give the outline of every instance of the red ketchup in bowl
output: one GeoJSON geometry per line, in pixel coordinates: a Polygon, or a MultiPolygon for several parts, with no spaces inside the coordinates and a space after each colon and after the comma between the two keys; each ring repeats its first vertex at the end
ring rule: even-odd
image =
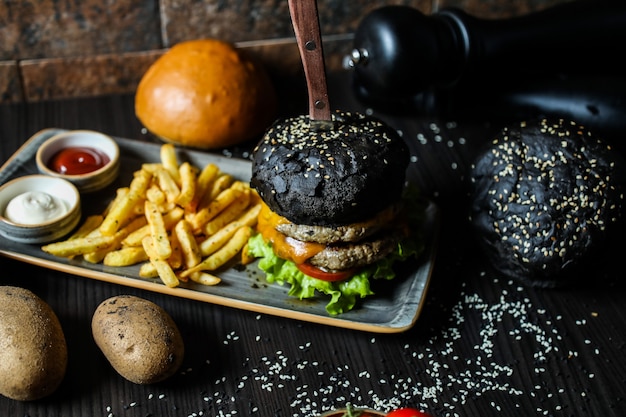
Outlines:
{"type": "Polygon", "coordinates": [[[62,149],[55,154],[51,159],[49,163],[50,168],[61,174],[68,175],[75,175],[86,174],[97,170],[105,166],[110,160],[106,154],[96,149],[88,147],[71,147],[62,149]]]}

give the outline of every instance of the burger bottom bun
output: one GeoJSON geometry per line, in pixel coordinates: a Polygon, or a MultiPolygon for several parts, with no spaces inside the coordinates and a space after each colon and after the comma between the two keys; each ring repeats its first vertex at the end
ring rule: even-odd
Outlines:
{"type": "Polygon", "coordinates": [[[395,130],[374,118],[356,113],[336,112],[333,116],[333,128],[329,130],[316,130],[311,124],[309,116],[301,116],[279,120],[269,129],[254,151],[251,184],[271,210],[297,224],[331,226],[350,224],[368,219],[400,199],[404,186],[406,171],[409,161],[408,147],[395,130]]]}
{"type": "Polygon", "coordinates": [[[506,127],[485,151],[477,159],[472,170],[471,219],[478,240],[494,268],[503,274],[534,286],[553,287],[575,282],[594,256],[603,248],[612,233],[620,228],[626,180],[624,160],[610,146],[591,135],[584,127],[572,122],[541,120],[506,127]]]}
{"type": "Polygon", "coordinates": [[[135,111],[138,118],[149,131],[165,141],[197,148],[214,149],[235,145],[252,139],[261,135],[274,119],[277,107],[276,93],[270,79],[262,65],[244,52],[225,42],[209,39],[184,42],[177,44],[155,61],[142,78],[137,89],[135,99],[135,111]]]}

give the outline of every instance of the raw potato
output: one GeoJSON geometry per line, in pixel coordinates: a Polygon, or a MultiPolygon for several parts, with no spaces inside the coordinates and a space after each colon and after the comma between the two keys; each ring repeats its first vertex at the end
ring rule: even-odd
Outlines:
{"type": "Polygon", "coordinates": [[[23,288],[10,286],[0,286],[0,394],[14,400],[27,401],[36,400],[52,394],[59,386],[65,376],[68,358],[66,339],[57,316],[49,305],[31,291],[23,288]]]}
{"type": "Polygon", "coordinates": [[[96,343],[112,366],[122,377],[136,384],[150,384],[165,380],[171,376],[180,368],[184,355],[184,345],[181,334],[172,318],[159,306],[147,300],[132,295],[122,295],[108,298],[100,304],[94,313],[92,320],[92,333],[96,343]]]}

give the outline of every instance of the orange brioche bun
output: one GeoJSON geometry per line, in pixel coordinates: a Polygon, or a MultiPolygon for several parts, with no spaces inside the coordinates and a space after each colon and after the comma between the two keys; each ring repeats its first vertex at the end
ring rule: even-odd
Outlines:
{"type": "Polygon", "coordinates": [[[182,42],[175,45],[152,64],[140,81],[135,95],[135,114],[148,130],[165,141],[186,146],[207,149],[215,149],[239,144],[260,135],[274,119],[277,107],[276,93],[270,79],[261,64],[227,42],[209,39],[182,42]]]}

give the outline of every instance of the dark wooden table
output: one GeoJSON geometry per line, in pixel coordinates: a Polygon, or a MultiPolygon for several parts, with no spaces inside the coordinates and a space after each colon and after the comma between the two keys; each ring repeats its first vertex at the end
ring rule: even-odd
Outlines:
{"type": "MultiPolygon", "coordinates": [[[[391,334],[368,333],[308,323],[143,291],[57,272],[0,257],[0,285],[16,285],[30,289],[48,302],[59,316],[69,347],[69,367],[62,385],[52,396],[35,402],[21,402],[0,398],[0,416],[36,417],[261,416],[313,416],[348,402],[387,411],[403,405],[421,408],[436,416],[626,416],[626,312],[624,274],[618,261],[599,258],[597,268],[585,285],[555,290],[532,289],[492,273],[472,240],[465,209],[467,175],[473,157],[499,126],[491,123],[427,119],[414,116],[387,118],[411,144],[415,172],[425,195],[430,196],[441,207],[442,221],[437,260],[424,307],[415,326],[406,332],[391,334]],[[164,383],[143,386],[130,383],[114,372],[95,345],[90,330],[91,316],[100,301],[121,293],[134,294],[156,302],[171,314],[182,332],[187,347],[182,371],[164,383]]],[[[0,106],[0,161],[4,162],[29,137],[44,128],[89,129],[136,140],[151,140],[134,116],[132,95],[0,106]]],[[[352,97],[344,76],[330,79],[331,105],[350,110],[367,110],[352,97]]],[[[283,98],[283,112],[303,112],[306,99],[289,91],[283,98]]],[[[246,148],[231,150],[236,156],[246,148]]],[[[296,82],[294,92],[304,85],[296,82]]]]}

